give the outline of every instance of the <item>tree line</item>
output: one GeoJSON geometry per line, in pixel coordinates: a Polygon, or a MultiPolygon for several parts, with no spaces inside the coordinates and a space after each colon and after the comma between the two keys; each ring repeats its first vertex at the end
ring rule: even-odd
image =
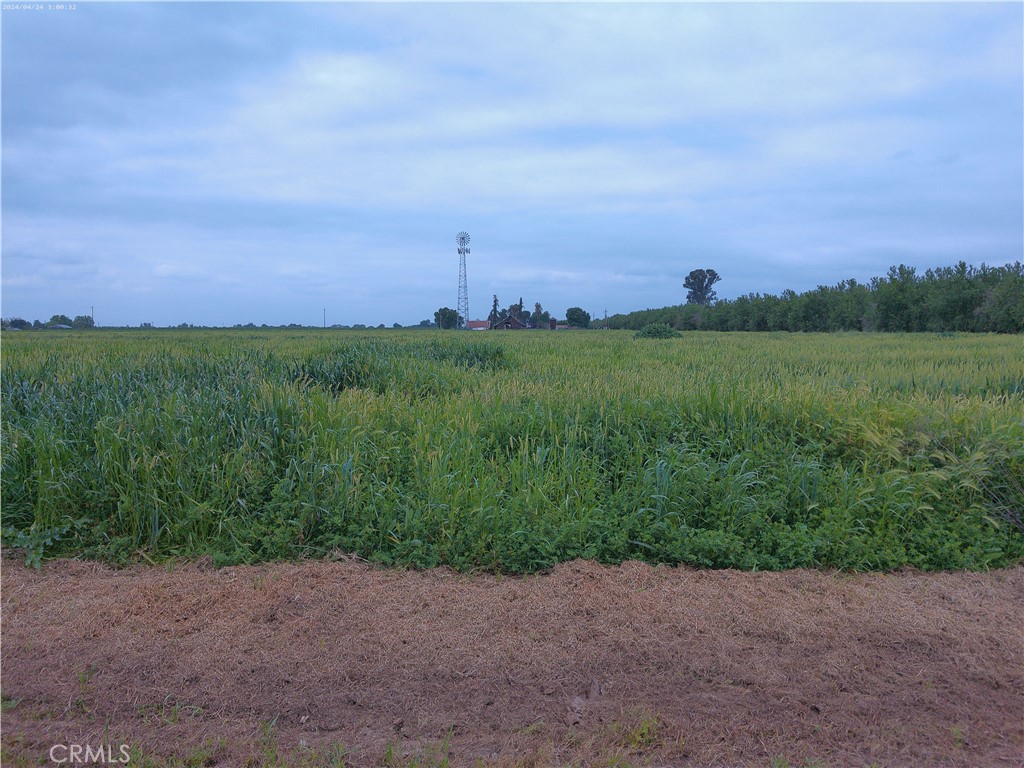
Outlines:
{"type": "Polygon", "coordinates": [[[44,322],[37,319],[33,323],[18,317],[3,321],[3,327],[21,330],[40,330],[48,328],[62,328],[89,329],[94,327],[93,317],[89,315],[81,315],[71,318],[63,314],[54,314],[49,321],[44,322]]]}
{"type": "Polygon", "coordinates": [[[708,290],[700,297],[709,303],[696,302],[691,283],[685,285],[691,289],[687,304],[614,315],[607,319],[608,328],[638,330],[652,323],[664,323],[678,330],[835,332],[840,331],[943,332],[980,332],[1019,333],[1024,331],[1024,264],[1017,262],[999,267],[971,266],[962,261],[954,266],[930,269],[920,275],[915,268],[903,265],[891,267],[886,275],[864,284],[852,279],[800,293],[788,289],[780,295],[753,293],[733,299],[710,303],[706,295],[719,276],[709,269],[713,282],[693,280],[708,290]]]}
{"type": "MultiPolygon", "coordinates": [[[[535,303],[533,311],[527,310],[523,298],[520,296],[518,303],[511,304],[506,308],[502,308],[497,295],[493,295],[492,307],[487,319],[492,327],[507,316],[523,324],[526,328],[541,329],[549,328],[552,320],[558,321],[539,302],[535,303]]],[[[454,329],[464,327],[467,319],[462,317],[457,311],[448,307],[441,307],[434,314],[434,324],[440,329],[454,329]]],[[[580,307],[571,307],[566,312],[565,323],[571,326],[582,328],[590,327],[591,315],[580,307]]]]}

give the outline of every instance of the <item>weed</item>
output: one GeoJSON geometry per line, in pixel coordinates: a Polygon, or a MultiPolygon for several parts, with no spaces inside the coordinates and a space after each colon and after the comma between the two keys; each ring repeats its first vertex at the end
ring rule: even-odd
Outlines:
{"type": "Polygon", "coordinates": [[[955,725],[949,728],[949,732],[952,739],[954,748],[957,749],[962,749],[966,742],[966,731],[961,725],[955,725]]]}
{"type": "Polygon", "coordinates": [[[165,724],[177,724],[186,720],[198,718],[204,714],[204,710],[200,706],[188,705],[176,700],[172,694],[168,694],[160,705],[145,705],[140,708],[140,714],[146,722],[154,721],[165,724]]]}
{"type": "Polygon", "coordinates": [[[635,722],[627,725],[616,723],[615,728],[619,730],[618,739],[618,744],[622,747],[635,752],[642,752],[658,744],[664,730],[664,724],[657,716],[646,714],[640,714],[635,722]]]}
{"type": "Polygon", "coordinates": [[[0,711],[6,712],[15,709],[19,704],[21,700],[20,699],[3,696],[0,699],[0,711]]]}
{"type": "Polygon", "coordinates": [[[636,343],[628,332],[499,336],[469,340],[439,333],[324,334],[110,333],[65,341],[39,333],[10,336],[0,360],[0,504],[4,511],[3,545],[22,549],[30,566],[56,555],[79,555],[119,563],[211,556],[217,565],[351,553],[384,564],[529,573],[578,557],[616,563],[628,559],[753,570],[807,567],[872,570],[911,566],[924,570],[1002,567],[1024,559],[1024,528],[1016,517],[1024,491],[1024,395],[1015,361],[1024,358],[1024,336],[976,335],[947,340],[930,337],[689,333],[677,343],[636,343]]]}

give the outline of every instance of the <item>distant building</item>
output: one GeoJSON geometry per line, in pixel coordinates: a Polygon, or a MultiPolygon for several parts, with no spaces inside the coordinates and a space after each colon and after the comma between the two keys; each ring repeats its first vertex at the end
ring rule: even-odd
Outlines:
{"type": "Polygon", "coordinates": [[[490,329],[491,325],[489,321],[485,320],[471,320],[466,322],[466,329],[476,331],[481,331],[490,329]]]}
{"type": "Polygon", "coordinates": [[[512,315],[506,315],[493,324],[493,329],[504,330],[516,330],[527,329],[528,326],[512,315]]]}

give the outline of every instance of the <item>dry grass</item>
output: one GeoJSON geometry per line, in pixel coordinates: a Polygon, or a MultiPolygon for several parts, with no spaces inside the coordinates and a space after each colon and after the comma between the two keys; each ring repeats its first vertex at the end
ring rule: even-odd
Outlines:
{"type": "Polygon", "coordinates": [[[123,739],[161,765],[203,754],[206,765],[327,764],[327,755],[349,764],[554,765],[727,765],[816,764],[834,766],[1003,766],[1024,764],[1024,654],[1021,641],[1024,568],[986,573],[848,575],[808,571],[757,574],[658,567],[632,562],[614,568],[576,560],[532,577],[466,576],[443,570],[408,572],[376,570],[358,562],[282,564],[214,570],[206,564],[116,571],[96,564],[58,561],[37,572],[7,558],[3,572],[3,740],[6,758],[38,765],[50,744],[78,739],[123,739]]]}

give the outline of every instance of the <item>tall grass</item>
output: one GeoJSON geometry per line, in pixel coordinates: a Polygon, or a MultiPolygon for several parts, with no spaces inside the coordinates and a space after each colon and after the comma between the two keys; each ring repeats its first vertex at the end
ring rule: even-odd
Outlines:
{"type": "Polygon", "coordinates": [[[676,340],[634,340],[629,332],[486,334],[427,332],[161,332],[4,335],[2,365],[2,500],[5,543],[116,561],[210,554],[223,564],[354,552],[383,563],[531,571],[577,556],[615,563],[624,559],[750,569],[822,566],[856,569],[998,567],[1024,557],[1020,512],[1024,504],[1024,338],[1009,336],[895,336],[690,333],[676,340]]]}

